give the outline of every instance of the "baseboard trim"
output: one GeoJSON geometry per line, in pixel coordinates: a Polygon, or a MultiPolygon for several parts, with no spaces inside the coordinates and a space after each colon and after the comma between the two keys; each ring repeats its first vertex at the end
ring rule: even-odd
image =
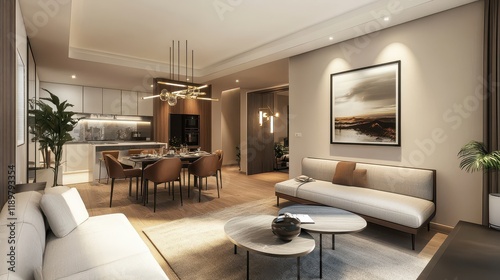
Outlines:
{"type": "Polygon", "coordinates": [[[441,233],[447,234],[451,233],[451,232],[454,228],[454,227],[437,223],[433,222],[431,222],[430,225],[431,229],[435,230],[441,233]]]}

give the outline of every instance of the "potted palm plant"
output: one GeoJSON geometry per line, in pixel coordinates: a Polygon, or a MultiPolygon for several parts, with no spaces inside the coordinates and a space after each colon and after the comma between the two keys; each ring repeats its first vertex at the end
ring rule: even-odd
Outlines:
{"type": "Polygon", "coordinates": [[[45,157],[46,165],[53,169],[54,173],[54,177],[53,186],[58,185],[59,168],[61,164],[62,157],[63,145],[72,139],[70,133],[74,128],[78,122],[79,118],[73,118],[75,113],[66,109],[74,106],[64,101],[60,102],[59,98],[46,89],[42,89],[49,93],[50,97],[30,100],[30,109],[28,110],[29,118],[29,125],[30,131],[34,136],[34,140],[40,142],[40,149],[45,157]],[[50,162],[48,158],[49,150],[54,154],[54,166],[50,166],[50,162]],[[49,104],[51,103],[54,107],[54,110],[49,104]]]}
{"type": "MultiPolygon", "coordinates": [[[[500,170],[500,150],[489,152],[485,145],[483,143],[476,141],[471,141],[462,147],[457,156],[461,159],[460,168],[468,172],[475,172],[480,170],[484,171],[489,170],[500,170]]],[[[498,229],[500,226],[500,194],[496,193],[489,193],[489,220],[490,226],[498,229]]]]}

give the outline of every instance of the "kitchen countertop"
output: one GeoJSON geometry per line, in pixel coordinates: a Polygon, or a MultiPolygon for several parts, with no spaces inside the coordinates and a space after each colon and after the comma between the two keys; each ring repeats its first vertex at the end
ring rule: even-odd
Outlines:
{"type": "Polygon", "coordinates": [[[114,149],[119,150],[124,150],[142,148],[158,148],[166,145],[166,143],[156,142],[142,142],[126,141],[124,142],[107,142],[101,143],[91,144],[95,149],[96,152],[100,152],[106,150],[114,149]]]}
{"type": "Polygon", "coordinates": [[[101,141],[91,141],[90,144],[97,146],[101,146],[112,145],[114,146],[119,145],[117,146],[126,145],[163,145],[166,143],[147,141],[101,141]]]}
{"type": "Polygon", "coordinates": [[[121,140],[113,141],[115,140],[110,140],[108,141],[73,141],[65,143],[67,144],[85,144],[96,145],[100,146],[103,145],[143,145],[162,144],[166,144],[164,143],[152,141],[125,141],[121,140]]]}

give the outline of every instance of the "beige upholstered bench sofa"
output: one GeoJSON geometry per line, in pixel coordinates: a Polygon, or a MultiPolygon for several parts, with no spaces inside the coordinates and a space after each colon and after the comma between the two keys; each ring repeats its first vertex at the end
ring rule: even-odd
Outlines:
{"type": "Polygon", "coordinates": [[[300,182],[294,178],[275,184],[275,191],[278,206],[280,198],[300,203],[325,205],[343,209],[359,214],[369,222],[374,223],[412,234],[412,249],[415,249],[415,235],[422,226],[429,225],[436,212],[436,170],[363,163],[355,163],[355,167],[351,174],[344,167],[342,172],[338,166],[345,167],[345,162],[335,160],[312,158],[307,157],[302,160],[302,174],[315,180],[308,182],[300,182]],[[337,182],[332,183],[335,174],[337,182]],[[345,178],[338,178],[347,175],[347,184],[345,178]]]}
{"type": "Polygon", "coordinates": [[[112,214],[89,217],[82,200],[75,188],[55,187],[53,193],[42,194],[35,191],[29,191],[17,193],[4,206],[0,214],[0,279],[160,279],[168,279],[164,272],[134,228],[123,214],[112,214]]]}

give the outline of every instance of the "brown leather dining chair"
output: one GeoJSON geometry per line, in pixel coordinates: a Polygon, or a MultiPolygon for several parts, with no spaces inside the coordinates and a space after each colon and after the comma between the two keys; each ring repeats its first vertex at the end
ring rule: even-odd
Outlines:
{"type": "MultiPolygon", "coordinates": [[[[119,155],[119,151],[117,150],[110,150],[106,151],[102,151],[101,153],[101,157],[99,160],[99,176],[98,181],[100,184],[101,176],[101,163],[105,161],[105,155],[107,155],[107,154],[112,156],[116,159],[118,159],[119,155]]],[[[106,183],[107,185],[109,181],[109,171],[107,166],[105,163],[106,171],[108,175],[106,183]]]]}
{"type": "MultiPolygon", "coordinates": [[[[213,155],[204,156],[195,161],[189,165],[188,170],[188,198],[190,195],[190,179],[191,175],[194,175],[194,180],[195,186],[197,186],[199,190],[199,202],[201,202],[201,192],[203,179],[211,176],[215,176],[217,172],[217,166],[218,156],[215,154],[211,154],[213,155]]],[[[218,197],[220,198],[218,178],[216,176],[217,182],[217,187],[218,197]]]]}
{"type": "MultiPolygon", "coordinates": [[[[182,196],[182,190],[180,178],[180,174],[182,166],[181,160],[178,158],[166,158],[158,160],[154,163],[147,166],[144,170],[145,188],[144,196],[147,197],[148,193],[148,181],[154,182],[154,212],[156,212],[157,185],[163,183],[175,183],[175,181],[179,181],[179,188],[180,194],[181,206],[183,205],[182,196]]],[[[172,187],[172,195],[174,201],[175,199],[174,190],[172,187]]]]}
{"type": "Polygon", "coordinates": [[[222,175],[221,171],[223,160],[224,153],[223,150],[219,150],[221,149],[217,150],[216,149],[215,153],[218,157],[216,173],[215,175],[216,177],[219,176],[220,184],[220,185],[221,190],[223,186],[222,181],[222,175]]]}
{"type": "Polygon", "coordinates": [[[142,170],[133,168],[129,165],[124,164],[118,161],[117,159],[110,155],[105,155],[104,157],[107,168],[109,173],[109,177],[112,179],[111,182],[110,206],[112,206],[112,201],[114,186],[115,179],[129,179],[129,196],[131,195],[132,183],[132,178],[136,178],[136,200],[138,197],[138,192],[139,184],[138,186],[139,179],[142,174],[142,170]]]}

